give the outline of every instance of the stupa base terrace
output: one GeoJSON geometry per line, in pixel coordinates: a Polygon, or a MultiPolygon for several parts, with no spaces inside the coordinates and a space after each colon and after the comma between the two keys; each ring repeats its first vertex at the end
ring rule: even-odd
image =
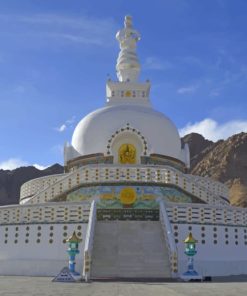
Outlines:
{"type": "Polygon", "coordinates": [[[244,255],[247,245],[247,210],[229,206],[224,185],[195,176],[185,174],[171,167],[159,166],[111,166],[103,165],[87,165],[69,173],[33,179],[22,186],[21,197],[22,205],[0,207],[0,232],[2,236],[0,250],[0,275],[54,276],[67,264],[66,251],[66,239],[74,230],[82,240],[76,262],[77,270],[86,278],[137,278],[156,279],[179,278],[186,270],[186,259],[183,240],[190,231],[198,240],[198,251],[195,264],[197,271],[205,277],[247,274],[247,263],[244,255]],[[129,204],[120,193],[127,189],[134,189],[136,195],[133,204],[129,204]]]}

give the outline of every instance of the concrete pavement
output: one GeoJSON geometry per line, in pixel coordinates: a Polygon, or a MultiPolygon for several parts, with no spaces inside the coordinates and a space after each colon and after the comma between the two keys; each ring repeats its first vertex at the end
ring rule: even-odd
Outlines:
{"type": "Polygon", "coordinates": [[[55,283],[51,282],[51,278],[25,277],[13,277],[5,276],[0,278],[0,296],[29,296],[33,295],[38,296],[54,296],[58,295],[65,296],[77,296],[81,295],[86,296],[162,296],[166,295],[173,296],[200,296],[216,296],[220,295],[229,296],[247,296],[247,282],[218,282],[190,283],[148,283],[114,282],[94,282],[89,284],[83,283],[70,284],[68,283],[55,283]]]}

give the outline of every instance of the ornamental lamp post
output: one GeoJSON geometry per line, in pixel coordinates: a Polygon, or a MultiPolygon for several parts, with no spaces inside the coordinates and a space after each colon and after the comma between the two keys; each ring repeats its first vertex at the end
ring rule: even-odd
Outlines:
{"type": "Polygon", "coordinates": [[[187,238],[183,241],[185,244],[185,251],[184,253],[188,256],[187,271],[180,277],[183,279],[187,281],[192,280],[202,280],[202,276],[197,273],[194,269],[194,259],[193,257],[197,254],[196,245],[197,241],[193,236],[191,232],[190,232],[187,238]]]}
{"type": "Polygon", "coordinates": [[[190,257],[192,257],[197,254],[196,247],[196,243],[198,242],[193,236],[191,232],[190,232],[188,237],[184,240],[185,246],[185,254],[190,257]]]}
{"type": "Polygon", "coordinates": [[[75,271],[75,264],[76,264],[75,260],[76,254],[80,254],[78,253],[80,252],[78,247],[80,242],[83,241],[76,235],[75,230],[72,235],[66,241],[69,245],[67,252],[69,255],[69,271],[74,275],[79,275],[79,273],[75,271]]]}

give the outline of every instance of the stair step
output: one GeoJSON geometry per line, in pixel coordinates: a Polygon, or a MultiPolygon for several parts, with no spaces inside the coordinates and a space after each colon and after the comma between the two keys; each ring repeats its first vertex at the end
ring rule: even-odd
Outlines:
{"type": "Polygon", "coordinates": [[[170,266],[168,254],[161,226],[159,221],[97,221],[95,228],[94,242],[92,264],[92,278],[99,278],[170,278],[170,266]]]}

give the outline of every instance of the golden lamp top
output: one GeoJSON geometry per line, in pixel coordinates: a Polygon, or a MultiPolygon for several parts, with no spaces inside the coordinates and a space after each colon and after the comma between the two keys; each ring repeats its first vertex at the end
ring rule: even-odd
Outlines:
{"type": "Polygon", "coordinates": [[[73,243],[79,243],[83,240],[81,239],[77,236],[75,230],[72,235],[66,240],[66,242],[73,243]]]}
{"type": "Polygon", "coordinates": [[[191,232],[190,232],[188,236],[184,241],[184,243],[194,243],[194,244],[198,242],[193,236],[191,232]]]}

